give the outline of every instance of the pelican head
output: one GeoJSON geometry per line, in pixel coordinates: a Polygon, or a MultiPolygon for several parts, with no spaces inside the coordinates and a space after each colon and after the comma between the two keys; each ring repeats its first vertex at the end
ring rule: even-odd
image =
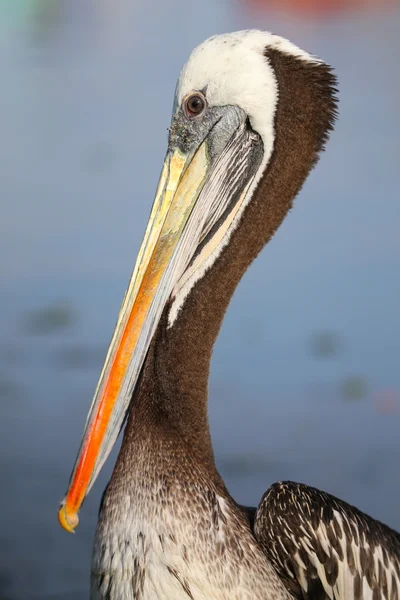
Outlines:
{"type": "Polygon", "coordinates": [[[211,268],[227,246],[251,204],[269,203],[270,217],[258,213],[253,228],[260,228],[260,247],[250,251],[255,255],[281,222],[327,139],[335,115],[334,79],[328,66],[279,36],[259,31],[244,31],[212,37],[194,50],[182,70],[177,84],[167,151],[146,232],[124,300],[86,423],[82,441],[71,477],[68,491],[59,510],[59,521],[66,530],[73,531],[78,523],[78,511],[107,457],[124,423],[148,349],[163,314],[167,316],[167,328],[173,328],[195,285],[211,268]],[[273,189],[274,197],[268,198],[273,189]]]}

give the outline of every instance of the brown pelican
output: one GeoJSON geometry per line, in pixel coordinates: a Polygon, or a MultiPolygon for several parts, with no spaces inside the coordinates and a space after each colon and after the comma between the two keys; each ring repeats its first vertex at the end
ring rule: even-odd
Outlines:
{"type": "Polygon", "coordinates": [[[107,600],[281,600],[289,598],[391,600],[400,598],[400,535],[334,497],[307,486],[290,482],[278,483],[269,488],[257,509],[240,507],[229,494],[215,465],[207,417],[207,386],[212,349],[231,296],[246,269],[280,225],[329,137],[336,115],[335,78],[329,66],[280,37],[262,31],[245,31],[211,38],[193,51],[178,80],[166,157],[145,236],[122,307],[85,428],[83,439],[59,516],[62,527],[72,532],[77,525],[79,508],[97,476],[127,418],[121,451],[101,505],[92,561],[91,598],[107,600]]]}

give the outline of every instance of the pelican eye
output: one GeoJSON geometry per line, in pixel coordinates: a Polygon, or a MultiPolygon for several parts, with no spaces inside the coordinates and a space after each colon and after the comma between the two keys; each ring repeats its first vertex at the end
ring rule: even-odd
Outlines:
{"type": "Polygon", "coordinates": [[[188,116],[197,116],[201,114],[204,110],[206,106],[206,102],[204,97],[201,94],[197,93],[188,97],[185,102],[185,106],[188,116]]]}

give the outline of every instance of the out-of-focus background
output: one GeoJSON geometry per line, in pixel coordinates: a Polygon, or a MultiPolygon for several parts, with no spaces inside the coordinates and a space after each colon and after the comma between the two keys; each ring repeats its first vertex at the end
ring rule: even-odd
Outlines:
{"type": "Polygon", "coordinates": [[[400,14],[398,2],[334,0],[203,0],[199,2],[173,0],[0,0],[0,511],[0,600],[80,600],[88,597],[90,553],[99,500],[115,459],[115,452],[84,506],[76,536],[68,536],[57,524],[57,507],[65,490],[96,381],[146,223],[164,153],[176,78],[191,49],[213,33],[255,27],[281,34],[335,66],[340,82],[340,119],[324,156],[304,187],[291,214],[268,247],[245,276],[233,300],[215,350],[210,386],[210,419],[218,465],[233,495],[241,502],[255,504],[273,480],[293,479],[317,486],[343,498],[400,530],[400,318],[399,102],[400,14]]]}

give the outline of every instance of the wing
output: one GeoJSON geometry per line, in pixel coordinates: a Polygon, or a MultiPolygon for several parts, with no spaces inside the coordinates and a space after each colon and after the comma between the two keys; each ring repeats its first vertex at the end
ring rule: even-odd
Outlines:
{"type": "Polygon", "coordinates": [[[291,482],[279,482],[270,487],[254,514],[254,535],[295,598],[314,600],[400,600],[400,535],[383,524],[362,513],[355,508],[326,493],[305,485],[291,482]]]}

